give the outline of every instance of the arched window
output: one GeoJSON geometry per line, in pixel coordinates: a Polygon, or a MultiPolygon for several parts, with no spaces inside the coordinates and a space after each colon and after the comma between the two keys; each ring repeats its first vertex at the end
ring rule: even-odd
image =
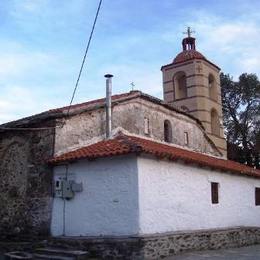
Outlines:
{"type": "Polygon", "coordinates": [[[184,132],[184,145],[189,145],[189,139],[188,132],[184,132]]]}
{"type": "Polygon", "coordinates": [[[211,133],[215,135],[218,135],[219,137],[220,133],[220,123],[218,114],[216,110],[214,109],[212,109],[211,112],[211,133]]]}
{"type": "Polygon", "coordinates": [[[148,135],[150,131],[149,130],[149,119],[145,117],[144,120],[144,133],[148,135]]]}
{"type": "Polygon", "coordinates": [[[172,142],[172,128],[171,124],[169,120],[165,120],[164,123],[164,141],[167,142],[172,142]]]}
{"type": "Polygon", "coordinates": [[[186,76],[184,72],[179,72],[175,75],[174,79],[175,91],[175,99],[179,99],[186,98],[187,96],[187,91],[186,80],[186,76]]]}
{"type": "Polygon", "coordinates": [[[209,74],[208,79],[209,95],[209,97],[215,100],[217,100],[217,90],[215,77],[211,74],[209,74]]]}

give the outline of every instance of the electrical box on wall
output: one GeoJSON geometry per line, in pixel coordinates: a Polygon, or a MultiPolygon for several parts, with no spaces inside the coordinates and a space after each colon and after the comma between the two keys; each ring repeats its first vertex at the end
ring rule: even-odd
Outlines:
{"type": "Polygon", "coordinates": [[[74,196],[76,191],[77,192],[82,192],[83,188],[83,187],[82,183],[77,183],[73,180],[68,180],[64,178],[60,177],[56,178],[55,179],[55,197],[59,197],[65,199],[72,199],[74,196]]]}
{"type": "Polygon", "coordinates": [[[83,184],[81,183],[77,183],[73,181],[72,180],[71,187],[73,192],[82,192],[83,190],[83,184]]]}
{"type": "Polygon", "coordinates": [[[67,181],[65,180],[63,181],[62,182],[62,197],[65,199],[72,199],[74,196],[74,192],[72,190],[72,185],[71,181],[67,181]]]}

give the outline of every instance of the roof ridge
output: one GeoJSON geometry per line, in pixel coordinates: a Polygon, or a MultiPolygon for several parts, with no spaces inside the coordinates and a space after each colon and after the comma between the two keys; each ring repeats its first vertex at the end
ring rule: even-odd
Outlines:
{"type": "MultiPolygon", "coordinates": [[[[35,124],[35,121],[40,120],[54,119],[59,117],[63,117],[65,116],[64,111],[66,108],[67,110],[69,106],[62,106],[64,107],[59,107],[47,110],[39,113],[24,117],[11,121],[0,124],[0,126],[5,127],[11,126],[13,127],[17,125],[17,124],[26,125],[31,124],[35,124]]],[[[133,90],[133,91],[121,93],[122,94],[116,94],[112,95],[112,103],[119,100],[123,99],[127,100],[127,98],[133,98],[141,96],[143,94],[141,91],[137,90],[133,90]]],[[[76,108],[78,108],[93,104],[99,104],[106,100],[104,96],[103,98],[101,98],[95,99],[80,103],[74,104],[71,106],[72,110],[76,108]]]]}
{"type": "Polygon", "coordinates": [[[169,143],[161,140],[155,139],[150,138],[152,137],[144,136],[140,136],[140,135],[128,132],[123,132],[121,131],[123,135],[124,135],[130,138],[134,137],[149,141],[156,143],[160,145],[166,145],[166,146],[191,152],[196,153],[202,154],[209,157],[216,158],[222,160],[227,160],[226,158],[218,156],[217,155],[200,152],[200,151],[190,147],[185,147],[181,145],[174,143],[169,143]]]}
{"type": "Polygon", "coordinates": [[[54,157],[48,163],[55,164],[62,163],[85,158],[89,159],[106,157],[118,155],[124,155],[132,153],[143,153],[150,154],[162,159],[168,159],[174,161],[181,160],[188,164],[196,164],[202,167],[207,167],[229,173],[235,173],[235,174],[260,178],[260,170],[232,161],[213,157],[200,153],[195,152],[161,143],[135,136],[129,136],[122,133],[120,133],[112,139],[104,140],[80,149],[54,157]]]}
{"type": "MultiPolygon", "coordinates": [[[[168,104],[163,100],[159,98],[150,95],[142,92],[139,90],[135,90],[133,91],[127,92],[120,94],[116,94],[112,96],[112,104],[115,105],[120,102],[126,101],[130,99],[139,98],[139,97],[144,99],[162,106],[170,110],[188,117],[197,123],[204,130],[202,123],[197,118],[190,114],[172,105],[168,104]]],[[[18,125],[27,125],[34,124],[43,120],[62,118],[65,117],[65,113],[68,106],[63,106],[65,107],[56,108],[45,111],[40,113],[2,124],[1,126],[6,127],[11,126],[9,127],[14,127],[18,125]]],[[[84,111],[90,109],[94,109],[94,105],[95,107],[105,105],[105,98],[98,99],[90,100],[89,101],[72,105],[70,113],[72,115],[79,112],[84,111]]]]}
{"type": "Polygon", "coordinates": [[[118,135],[115,139],[119,140],[120,141],[122,140],[123,143],[127,145],[131,148],[132,152],[136,152],[138,153],[143,152],[143,147],[141,145],[137,144],[132,140],[131,141],[130,136],[127,135],[120,131],[118,134],[118,135]]]}
{"type": "MultiPolygon", "coordinates": [[[[106,98],[104,97],[100,98],[94,99],[87,101],[83,102],[74,104],[71,106],[72,109],[77,107],[81,107],[82,106],[101,102],[105,101],[106,98]]],[[[118,93],[111,96],[112,99],[119,99],[123,97],[125,97],[136,94],[140,94],[142,92],[138,90],[133,90],[133,91],[121,93],[118,93]]],[[[64,107],[60,107],[48,110],[47,112],[52,112],[61,111],[69,108],[69,106],[62,106],[64,107]]]]}

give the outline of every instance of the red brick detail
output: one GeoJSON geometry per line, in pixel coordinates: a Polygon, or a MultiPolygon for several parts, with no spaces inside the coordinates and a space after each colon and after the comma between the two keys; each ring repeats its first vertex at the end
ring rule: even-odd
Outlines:
{"type": "Polygon", "coordinates": [[[220,69],[218,66],[206,59],[206,57],[199,52],[195,50],[184,50],[176,56],[172,63],[162,66],[161,69],[162,70],[169,67],[169,69],[177,67],[179,64],[185,65],[190,64],[185,62],[196,60],[194,59],[202,60],[207,62],[211,65],[214,66],[217,70],[221,70],[220,69]]]}
{"type": "Polygon", "coordinates": [[[173,61],[174,64],[177,63],[183,62],[194,59],[206,59],[201,53],[195,50],[186,50],[184,51],[183,51],[177,55],[173,61]]]}
{"type": "Polygon", "coordinates": [[[180,160],[186,163],[195,164],[201,167],[207,167],[218,170],[232,173],[260,178],[260,170],[255,169],[239,163],[232,161],[213,157],[203,154],[175,147],[162,143],[147,139],[144,139],[140,137],[130,136],[120,134],[120,135],[111,140],[102,141],[74,151],[69,152],[53,158],[48,162],[51,164],[57,164],[82,159],[92,159],[134,153],[139,154],[141,153],[153,155],[161,159],[165,159],[173,161],[180,160]]]}

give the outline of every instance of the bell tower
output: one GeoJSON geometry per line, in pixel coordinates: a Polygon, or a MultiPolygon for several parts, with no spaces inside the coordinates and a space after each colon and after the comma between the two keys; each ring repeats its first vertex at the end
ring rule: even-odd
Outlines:
{"type": "Polygon", "coordinates": [[[225,141],[222,120],[222,109],[221,92],[219,72],[220,72],[220,68],[205,58],[206,57],[196,50],[195,38],[191,36],[192,30],[188,26],[187,35],[182,41],[182,46],[183,50],[176,56],[172,63],[161,67],[163,78],[163,85],[164,101],[169,104],[173,105],[199,119],[204,127],[208,135],[225,158],[226,156],[226,139],[225,141]]]}

